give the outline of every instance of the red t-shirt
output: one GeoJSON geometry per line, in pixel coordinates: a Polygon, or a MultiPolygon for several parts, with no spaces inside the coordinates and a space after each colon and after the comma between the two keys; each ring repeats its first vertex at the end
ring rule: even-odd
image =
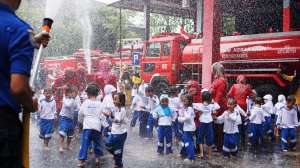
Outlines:
{"type": "Polygon", "coordinates": [[[243,110],[247,110],[247,106],[246,101],[247,97],[251,95],[252,94],[252,90],[250,86],[251,85],[241,84],[234,84],[231,88],[228,94],[228,97],[230,97],[234,98],[237,102],[237,103],[243,110]]]}
{"type": "Polygon", "coordinates": [[[215,102],[217,102],[220,106],[220,110],[218,110],[217,116],[221,116],[226,109],[227,103],[226,93],[227,87],[228,84],[226,79],[222,78],[218,78],[214,80],[211,86],[210,91],[212,93],[212,97],[215,102]]]}

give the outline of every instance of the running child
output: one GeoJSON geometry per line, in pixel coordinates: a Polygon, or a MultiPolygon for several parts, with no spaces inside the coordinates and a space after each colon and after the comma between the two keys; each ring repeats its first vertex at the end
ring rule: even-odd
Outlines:
{"type": "Polygon", "coordinates": [[[203,147],[204,141],[208,147],[207,155],[209,160],[211,158],[212,146],[214,138],[213,125],[213,119],[212,115],[221,107],[216,103],[212,103],[212,96],[210,92],[208,91],[203,91],[202,94],[202,103],[196,104],[194,104],[194,108],[198,110],[200,112],[200,116],[199,118],[200,124],[199,128],[197,132],[198,137],[197,141],[197,145],[199,145],[200,152],[199,157],[202,158],[204,157],[204,145],[203,147]]]}
{"type": "Polygon", "coordinates": [[[182,148],[180,153],[183,158],[185,158],[184,161],[187,162],[193,162],[195,159],[195,144],[193,139],[193,135],[196,129],[195,123],[194,121],[195,115],[193,107],[193,99],[192,95],[188,94],[185,94],[183,98],[184,99],[183,104],[184,102],[184,106],[183,113],[178,116],[178,121],[182,123],[183,123],[183,131],[182,144],[182,148]]]}
{"type": "Polygon", "coordinates": [[[175,113],[171,110],[169,106],[169,102],[168,95],[163,94],[163,95],[160,96],[160,105],[154,110],[152,114],[154,119],[158,119],[158,145],[157,150],[158,154],[164,154],[164,147],[166,146],[166,154],[168,154],[173,153],[172,148],[172,122],[175,113]],[[165,143],[166,140],[166,144],[165,143]]]}
{"type": "Polygon", "coordinates": [[[111,133],[107,140],[106,145],[110,153],[113,154],[115,164],[114,168],[122,168],[123,166],[123,162],[122,160],[123,156],[124,146],[127,136],[127,128],[126,124],[127,120],[126,115],[126,111],[125,107],[126,97],[124,93],[117,93],[114,97],[114,101],[115,109],[113,114],[112,112],[112,122],[111,133]]]}
{"type": "Polygon", "coordinates": [[[85,162],[87,159],[87,157],[90,145],[93,144],[94,152],[96,160],[96,166],[100,166],[100,157],[102,153],[101,148],[101,129],[102,125],[107,128],[108,124],[104,116],[101,102],[96,99],[97,96],[99,92],[99,89],[94,85],[89,85],[86,90],[88,97],[88,99],[84,101],[80,108],[78,120],[83,126],[83,131],[81,137],[81,143],[79,155],[79,160],[78,167],[83,167],[85,166],[85,162]]]}
{"type": "Polygon", "coordinates": [[[290,149],[294,151],[296,150],[297,134],[296,136],[297,132],[296,128],[299,126],[297,115],[297,108],[295,105],[296,100],[294,96],[292,95],[291,95],[287,97],[287,104],[280,109],[277,121],[276,123],[277,127],[281,129],[281,148],[283,152],[287,152],[289,148],[290,149]],[[288,144],[288,140],[290,137],[290,144],[288,144]]]}
{"type": "MultiPolygon", "coordinates": [[[[280,109],[285,106],[286,106],[286,97],[284,95],[280,94],[279,96],[278,94],[278,101],[275,105],[274,108],[275,118],[274,120],[276,124],[277,120],[277,119],[279,115],[280,109]]],[[[274,129],[274,133],[276,137],[277,136],[278,138],[279,134],[279,130],[276,126],[274,129]]]]}
{"type": "Polygon", "coordinates": [[[264,101],[264,105],[263,103],[262,108],[264,112],[265,123],[264,121],[263,126],[263,135],[265,135],[270,138],[271,138],[272,143],[274,140],[274,135],[272,127],[273,123],[272,120],[272,116],[274,113],[274,106],[272,100],[273,99],[272,95],[268,94],[263,97],[264,101]]]}
{"type": "Polygon", "coordinates": [[[39,106],[38,111],[40,118],[39,124],[40,128],[40,133],[39,137],[44,140],[44,150],[49,150],[48,144],[54,131],[54,121],[56,117],[57,113],[56,112],[56,103],[53,96],[53,90],[50,88],[46,88],[44,91],[44,98],[39,101],[39,106]]]}
{"type": "Polygon", "coordinates": [[[157,126],[157,122],[153,117],[153,111],[159,104],[159,100],[157,96],[155,95],[154,94],[154,90],[152,86],[147,86],[145,90],[146,95],[148,100],[147,101],[146,110],[149,114],[147,122],[147,135],[146,139],[152,139],[153,137],[153,128],[157,126]]]}
{"type": "Polygon", "coordinates": [[[258,97],[256,97],[255,102],[255,106],[251,112],[250,113],[249,120],[250,122],[248,126],[249,131],[249,135],[248,133],[250,143],[254,146],[259,144],[262,143],[263,133],[263,122],[265,121],[264,116],[264,111],[261,106],[262,106],[263,102],[262,98],[258,97]]]}
{"type": "Polygon", "coordinates": [[[240,114],[240,112],[236,109],[237,103],[234,99],[230,98],[228,99],[227,108],[228,108],[221,116],[217,117],[215,117],[215,119],[225,124],[224,125],[223,131],[224,133],[223,148],[223,152],[224,156],[230,157],[230,155],[232,155],[236,156],[238,151],[239,137],[239,129],[238,127],[242,122],[240,114]]]}
{"type": "Polygon", "coordinates": [[[67,138],[67,149],[70,149],[70,144],[74,134],[74,127],[75,129],[74,122],[74,113],[77,106],[78,105],[75,99],[76,98],[76,94],[74,91],[73,87],[68,87],[65,92],[65,96],[63,97],[62,108],[60,114],[60,127],[59,132],[60,136],[59,145],[59,150],[60,152],[64,152],[64,139],[67,138]]]}
{"type": "Polygon", "coordinates": [[[174,113],[174,117],[172,123],[173,130],[175,137],[175,144],[177,144],[180,140],[181,142],[182,132],[182,123],[179,123],[178,120],[179,112],[181,108],[181,104],[182,104],[179,96],[178,95],[178,89],[175,87],[171,87],[170,92],[169,102],[169,106],[173,112],[174,113]]]}

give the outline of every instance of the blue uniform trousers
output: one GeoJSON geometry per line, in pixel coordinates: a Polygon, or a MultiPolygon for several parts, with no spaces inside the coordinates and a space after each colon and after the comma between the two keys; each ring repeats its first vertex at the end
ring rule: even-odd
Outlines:
{"type": "Polygon", "coordinates": [[[195,144],[193,138],[193,133],[195,132],[189,131],[184,131],[182,139],[183,139],[182,144],[182,148],[180,153],[183,157],[187,157],[188,159],[193,160],[195,159],[195,144]]]}
{"type": "Polygon", "coordinates": [[[262,142],[263,132],[263,128],[262,124],[258,124],[250,123],[248,125],[248,132],[249,130],[248,134],[249,140],[252,145],[257,145],[257,144],[262,142]]]}
{"type": "Polygon", "coordinates": [[[153,115],[151,114],[150,113],[147,121],[147,138],[153,138],[153,128],[156,127],[157,127],[157,120],[153,118],[153,115]]]}
{"type": "Polygon", "coordinates": [[[125,134],[111,134],[108,138],[106,142],[106,146],[108,150],[113,156],[115,161],[115,165],[118,167],[123,167],[123,163],[122,161],[124,146],[127,137],[127,133],[123,133],[125,134]]]}
{"type": "Polygon", "coordinates": [[[173,153],[172,148],[172,126],[158,126],[158,143],[157,152],[161,154],[165,153],[164,152],[164,145],[165,147],[164,143],[166,139],[166,154],[173,153]]]}
{"type": "Polygon", "coordinates": [[[100,157],[103,154],[101,148],[101,132],[94,130],[88,129],[84,129],[82,133],[81,139],[81,143],[79,155],[79,160],[87,160],[88,151],[91,144],[93,144],[94,152],[94,153],[96,157],[100,157]]]}
{"type": "Polygon", "coordinates": [[[265,122],[263,124],[263,135],[267,135],[271,137],[273,141],[274,137],[274,135],[272,127],[272,118],[271,116],[269,117],[265,117],[265,122]]]}
{"type": "Polygon", "coordinates": [[[139,132],[139,136],[144,138],[147,137],[147,126],[148,118],[150,113],[145,111],[140,111],[140,119],[139,117],[140,125],[139,132]]]}
{"type": "Polygon", "coordinates": [[[140,111],[134,111],[131,122],[130,121],[130,126],[133,127],[135,127],[136,123],[139,118],[140,111]]]}
{"type": "Polygon", "coordinates": [[[239,133],[230,134],[226,133],[224,133],[223,149],[223,153],[225,156],[231,154],[235,155],[236,154],[238,150],[239,136],[240,136],[239,133]]]}
{"type": "Polygon", "coordinates": [[[289,146],[291,148],[294,148],[296,145],[296,128],[281,128],[281,146],[282,150],[288,150],[289,146]],[[290,143],[288,146],[288,138],[290,138],[290,143]]]}

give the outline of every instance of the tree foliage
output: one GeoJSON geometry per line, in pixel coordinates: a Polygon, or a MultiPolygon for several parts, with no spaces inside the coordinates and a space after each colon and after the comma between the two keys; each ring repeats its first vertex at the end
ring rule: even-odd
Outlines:
{"type": "MultiPolygon", "coordinates": [[[[80,25],[80,15],[76,9],[75,4],[69,2],[73,1],[69,1],[63,5],[59,11],[59,12],[54,20],[53,28],[52,28],[50,44],[44,52],[45,56],[53,56],[70,55],[78,49],[82,48],[83,36],[82,31],[87,27],[80,25]]],[[[119,9],[105,6],[98,2],[92,1],[89,9],[89,13],[93,31],[92,36],[91,49],[100,49],[106,52],[113,53],[116,49],[120,34],[120,20],[119,9]]],[[[39,29],[41,26],[44,13],[45,1],[39,0],[32,0],[28,1],[23,1],[20,9],[19,9],[17,14],[24,20],[30,24],[36,31],[40,31],[39,29]]],[[[122,30],[122,38],[125,38],[134,36],[138,36],[138,34],[129,30],[127,25],[130,25],[130,17],[135,15],[135,11],[122,10],[122,16],[121,20],[122,30]]]]}
{"type": "Polygon", "coordinates": [[[185,19],[177,17],[164,15],[156,14],[151,14],[150,24],[151,26],[151,34],[153,35],[162,32],[179,32],[180,28],[182,24],[185,26],[185,30],[189,33],[193,33],[194,31],[194,21],[191,19],[185,19]]]}

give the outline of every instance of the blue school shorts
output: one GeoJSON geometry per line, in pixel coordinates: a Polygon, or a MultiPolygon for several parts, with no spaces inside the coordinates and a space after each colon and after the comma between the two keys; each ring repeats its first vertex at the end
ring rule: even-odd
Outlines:
{"type": "Polygon", "coordinates": [[[64,137],[67,137],[72,138],[74,133],[74,127],[75,129],[74,121],[72,119],[62,116],[60,118],[60,125],[59,134],[64,137]]]}

